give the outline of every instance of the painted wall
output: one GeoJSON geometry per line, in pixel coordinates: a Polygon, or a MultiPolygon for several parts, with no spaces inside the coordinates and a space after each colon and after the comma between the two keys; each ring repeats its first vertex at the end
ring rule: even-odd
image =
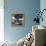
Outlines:
{"type": "MultiPolygon", "coordinates": [[[[44,9],[46,9],[46,0],[41,0],[40,3],[40,7],[41,11],[44,9]]],[[[42,22],[41,20],[40,25],[45,26],[46,26],[46,11],[44,11],[42,16],[43,16],[44,21],[42,22]]]]}
{"type": "MultiPolygon", "coordinates": [[[[41,10],[46,9],[46,0],[41,0],[40,3],[40,8],[41,10]]],[[[43,19],[43,23],[41,20],[40,25],[41,25],[46,27],[46,11],[45,11],[42,16],[44,20],[43,19]]],[[[46,42],[46,37],[45,39],[45,44],[46,42]]],[[[45,36],[46,36],[46,35],[45,34],[45,36]]]]}
{"type": "Polygon", "coordinates": [[[31,29],[33,22],[32,22],[34,18],[35,16],[36,18],[36,14],[35,13],[39,11],[40,7],[40,0],[4,0],[5,3],[3,4],[5,5],[4,10],[4,30],[5,40],[10,41],[17,41],[21,38],[25,36],[30,30],[31,32],[31,29]],[[12,12],[16,11],[20,11],[19,10],[23,12],[24,12],[25,18],[25,25],[22,27],[11,27],[9,23],[10,23],[10,17],[12,13],[12,12]]]}

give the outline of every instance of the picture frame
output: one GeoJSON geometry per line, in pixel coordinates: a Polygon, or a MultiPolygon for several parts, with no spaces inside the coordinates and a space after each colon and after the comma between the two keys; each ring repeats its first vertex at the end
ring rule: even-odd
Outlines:
{"type": "Polygon", "coordinates": [[[14,26],[23,26],[24,24],[24,14],[20,13],[16,13],[18,14],[12,14],[11,17],[11,25],[14,26]]]}

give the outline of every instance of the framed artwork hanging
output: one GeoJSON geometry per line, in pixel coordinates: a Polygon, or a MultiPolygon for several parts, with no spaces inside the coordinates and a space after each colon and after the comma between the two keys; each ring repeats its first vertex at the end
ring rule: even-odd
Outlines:
{"type": "Polygon", "coordinates": [[[14,26],[23,26],[24,24],[24,14],[12,14],[11,17],[11,25],[14,26]]]}

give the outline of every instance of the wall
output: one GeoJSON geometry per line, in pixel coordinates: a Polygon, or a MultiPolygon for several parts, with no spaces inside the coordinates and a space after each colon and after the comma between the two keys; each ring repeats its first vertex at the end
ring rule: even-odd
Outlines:
{"type": "Polygon", "coordinates": [[[0,42],[3,42],[4,40],[4,10],[3,5],[4,7],[3,2],[5,0],[0,0],[0,42]]]}
{"type": "MultiPolygon", "coordinates": [[[[46,9],[46,0],[40,0],[40,8],[41,10],[46,9]]],[[[42,22],[42,21],[40,21],[40,25],[45,26],[46,27],[46,11],[43,13],[43,15],[42,15],[43,19],[45,20],[42,22]]],[[[45,38],[45,41],[46,41],[46,38],[45,38]]],[[[46,37],[46,35],[45,36],[46,37]]],[[[45,43],[46,43],[46,42],[45,43]]]]}
{"type": "MultiPolygon", "coordinates": [[[[46,17],[46,11],[44,11],[42,16],[44,20],[43,19],[43,23],[41,20],[40,25],[41,25],[46,27],[46,19],[45,21],[46,17]]],[[[41,11],[44,9],[46,9],[46,0],[41,0],[40,3],[40,7],[41,11]]]]}
{"type": "Polygon", "coordinates": [[[10,41],[17,41],[21,38],[25,36],[30,30],[31,32],[32,23],[34,22],[32,22],[34,18],[35,16],[36,18],[36,14],[34,14],[40,10],[40,0],[4,0],[5,4],[4,2],[4,32],[5,40],[10,41]],[[19,10],[23,12],[24,12],[25,18],[25,25],[22,27],[11,27],[9,23],[10,23],[10,17],[12,12],[15,11],[19,11],[19,10]]]}

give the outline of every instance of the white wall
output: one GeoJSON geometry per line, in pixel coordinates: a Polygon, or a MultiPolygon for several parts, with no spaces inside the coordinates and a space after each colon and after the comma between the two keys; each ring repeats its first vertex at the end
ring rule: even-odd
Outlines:
{"type": "Polygon", "coordinates": [[[3,9],[4,3],[3,2],[5,1],[1,0],[0,1],[0,42],[3,42],[4,40],[4,7],[3,9]]]}

